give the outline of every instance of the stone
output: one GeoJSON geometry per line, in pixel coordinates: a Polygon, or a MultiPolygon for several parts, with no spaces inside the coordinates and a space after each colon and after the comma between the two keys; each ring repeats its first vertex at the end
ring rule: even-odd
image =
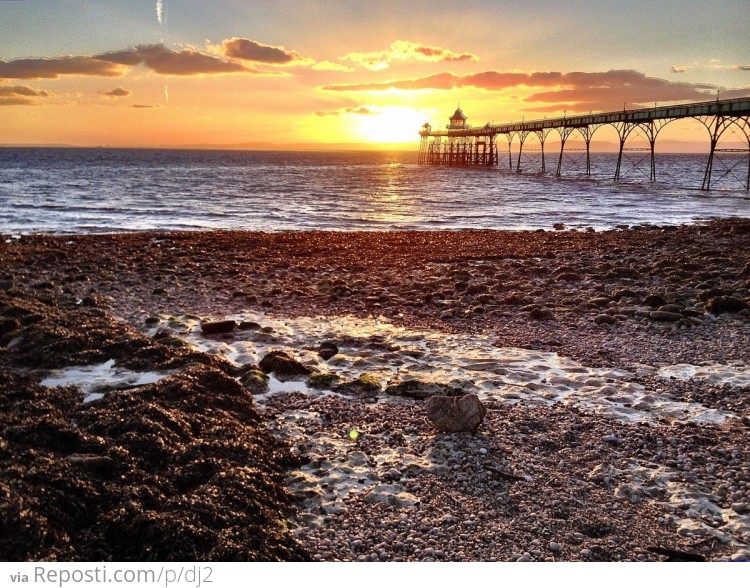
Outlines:
{"type": "Polygon", "coordinates": [[[705,307],[706,311],[714,315],[718,315],[724,313],[737,313],[749,307],[743,300],[732,296],[717,296],[708,300],[708,301],[705,307]]]}
{"type": "Polygon", "coordinates": [[[236,326],[235,320],[227,320],[225,321],[207,322],[201,323],[200,327],[201,327],[202,334],[207,335],[222,334],[232,332],[236,326]]]}
{"type": "Polygon", "coordinates": [[[469,432],[474,433],[478,428],[486,415],[487,409],[476,394],[467,394],[461,397],[447,396],[433,396],[428,399],[425,407],[428,417],[435,427],[442,432],[469,432]]]}
{"type": "Polygon", "coordinates": [[[593,319],[596,324],[614,324],[618,321],[614,316],[605,314],[600,314],[593,319]]]}
{"type": "Polygon", "coordinates": [[[254,321],[249,321],[243,320],[238,324],[238,329],[243,330],[261,330],[261,325],[254,321]]]}
{"type": "Polygon", "coordinates": [[[566,225],[563,223],[554,223],[553,225],[553,229],[556,231],[561,231],[566,229],[566,225]]]}
{"type": "Polygon", "coordinates": [[[278,380],[285,381],[302,378],[310,375],[313,371],[284,351],[275,350],[265,355],[259,364],[261,370],[267,374],[272,372],[278,380]]]}
{"type": "Polygon", "coordinates": [[[453,387],[443,384],[438,383],[426,382],[419,380],[405,380],[395,383],[389,383],[385,390],[386,395],[397,396],[423,400],[435,395],[454,396],[462,396],[465,392],[459,388],[453,387]]]}
{"type": "Polygon", "coordinates": [[[318,354],[323,360],[327,360],[339,353],[338,346],[334,342],[330,341],[323,341],[319,347],[318,354]]]}
{"type": "Polygon", "coordinates": [[[660,322],[674,322],[680,320],[685,317],[679,313],[657,310],[649,313],[649,317],[653,320],[660,322]]]}

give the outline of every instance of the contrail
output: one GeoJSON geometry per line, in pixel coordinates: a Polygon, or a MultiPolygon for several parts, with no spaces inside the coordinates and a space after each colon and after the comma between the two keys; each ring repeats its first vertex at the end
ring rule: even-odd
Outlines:
{"type": "Polygon", "coordinates": [[[164,4],[163,0],[156,0],[156,11],[158,22],[163,26],[165,23],[165,17],[164,4]]]}
{"type": "MultiPolygon", "coordinates": [[[[166,33],[166,8],[164,0],[156,0],[156,11],[157,19],[162,28],[162,35],[161,39],[162,45],[165,41],[166,33]]],[[[165,82],[164,91],[165,99],[165,103],[169,102],[168,88],[165,82]]]]}

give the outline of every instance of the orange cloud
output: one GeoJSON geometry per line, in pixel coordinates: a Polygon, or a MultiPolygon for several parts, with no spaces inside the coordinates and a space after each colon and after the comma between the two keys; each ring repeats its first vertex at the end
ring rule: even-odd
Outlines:
{"type": "Polygon", "coordinates": [[[362,53],[358,52],[348,53],[343,59],[357,63],[371,70],[376,71],[388,68],[393,61],[454,62],[479,60],[477,56],[468,52],[458,53],[448,49],[424,45],[408,41],[394,41],[388,50],[382,51],[362,53]]]}
{"type": "Polygon", "coordinates": [[[228,57],[242,60],[275,65],[283,65],[306,60],[300,54],[295,51],[288,51],[281,47],[274,47],[243,38],[234,37],[226,40],[222,43],[223,53],[228,57]]]}
{"type": "Polygon", "coordinates": [[[112,98],[126,97],[131,95],[132,93],[131,91],[118,87],[114,89],[106,92],[99,92],[103,95],[112,98]]]}
{"type": "MultiPolygon", "coordinates": [[[[574,111],[605,110],[620,109],[625,102],[635,105],[671,101],[698,101],[710,99],[719,88],[710,84],[675,82],[647,76],[634,70],[611,70],[606,72],[533,72],[529,73],[489,71],[461,76],[451,73],[443,73],[416,79],[398,80],[376,83],[328,85],[322,89],[334,91],[365,92],[391,89],[406,90],[450,90],[456,88],[473,88],[486,91],[500,91],[520,87],[550,89],[543,92],[535,92],[524,98],[525,103],[547,103],[552,106],[529,107],[530,111],[552,111],[566,108],[574,111]]],[[[748,91],[741,89],[722,93],[722,97],[728,97],[748,91]]]]}
{"type": "Polygon", "coordinates": [[[35,90],[27,86],[0,86],[0,106],[36,105],[41,103],[33,98],[50,97],[52,94],[44,90],[35,90]]]}

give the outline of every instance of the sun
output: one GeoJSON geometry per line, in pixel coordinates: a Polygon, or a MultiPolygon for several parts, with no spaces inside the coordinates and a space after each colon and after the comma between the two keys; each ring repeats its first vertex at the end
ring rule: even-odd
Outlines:
{"type": "Polygon", "coordinates": [[[372,143],[408,143],[417,141],[419,128],[426,121],[424,112],[416,109],[405,107],[387,106],[379,109],[370,114],[358,116],[358,134],[365,140],[372,143]]]}

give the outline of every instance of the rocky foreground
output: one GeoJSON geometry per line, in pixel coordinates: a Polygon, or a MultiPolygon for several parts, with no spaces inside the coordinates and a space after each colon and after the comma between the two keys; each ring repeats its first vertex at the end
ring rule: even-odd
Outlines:
{"type": "MultiPolygon", "coordinates": [[[[588,560],[745,559],[750,541],[750,392],[737,382],[666,379],[636,368],[626,380],[658,395],[731,415],[714,424],[669,417],[632,423],[564,403],[488,400],[486,417],[476,433],[437,434],[420,399],[389,399],[383,390],[362,398],[296,393],[273,395],[258,405],[235,377],[249,370],[187,348],[166,317],[200,317],[215,320],[250,309],[272,316],[385,317],[395,325],[460,334],[493,334],[497,346],[552,351],[597,369],[678,364],[746,366],[750,361],[750,221],[739,219],[678,228],[645,227],[604,232],[507,232],[483,231],[376,233],[177,233],[5,238],[0,246],[0,350],[3,472],[0,516],[9,532],[0,541],[3,559],[122,559],[588,560]],[[134,370],[169,370],[172,375],[154,384],[109,393],[85,405],[79,389],[40,386],[47,369],[111,361],[134,370]],[[337,496],[334,472],[347,471],[362,490],[337,496]],[[347,446],[335,441],[354,429],[365,433],[347,446]]],[[[205,336],[229,345],[243,337],[234,332],[205,336]]]]}

